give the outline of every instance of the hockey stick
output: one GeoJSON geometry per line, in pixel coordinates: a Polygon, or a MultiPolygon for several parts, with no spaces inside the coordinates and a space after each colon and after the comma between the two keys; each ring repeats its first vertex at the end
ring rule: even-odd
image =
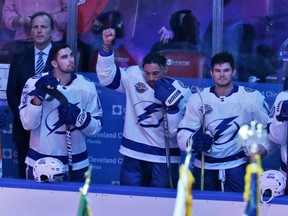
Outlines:
{"type": "Polygon", "coordinates": [[[185,159],[184,164],[185,165],[187,169],[189,169],[191,157],[192,157],[192,145],[193,145],[192,141],[193,143],[192,139],[190,139],[187,147],[186,148],[186,155],[185,159]]]}
{"type": "MultiPolygon", "coordinates": [[[[66,140],[67,146],[68,164],[68,170],[69,174],[68,178],[71,178],[72,170],[73,172],[72,165],[72,149],[71,134],[71,130],[70,125],[66,125],[66,140]]],[[[69,103],[67,98],[58,90],[56,88],[52,89],[46,88],[42,90],[60,102],[60,104],[65,105],[66,105],[69,103]]]]}
{"type": "Polygon", "coordinates": [[[164,108],[162,109],[163,115],[163,121],[164,133],[165,141],[166,157],[166,161],[167,167],[169,178],[169,183],[171,188],[173,189],[173,184],[171,170],[171,163],[170,152],[170,148],[169,135],[168,120],[167,113],[164,108]]]}
{"type": "MultiPolygon", "coordinates": [[[[204,189],[204,176],[205,172],[204,174],[205,158],[205,152],[201,152],[201,191],[205,190],[204,189]]],[[[200,98],[202,106],[202,132],[205,133],[205,108],[203,100],[199,90],[197,86],[196,88],[197,92],[200,98]]]]}
{"type": "Polygon", "coordinates": [[[137,0],[135,12],[134,22],[133,25],[132,34],[132,38],[136,37],[135,36],[135,32],[138,16],[139,4],[139,0],[137,0]]]}

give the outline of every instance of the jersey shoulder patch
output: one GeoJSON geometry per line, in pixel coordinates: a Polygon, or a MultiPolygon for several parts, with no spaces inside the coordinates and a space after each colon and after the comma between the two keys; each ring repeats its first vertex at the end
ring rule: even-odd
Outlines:
{"type": "Polygon", "coordinates": [[[254,92],[256,90],[248,87],[244,87],[244,90],[247,92],[254,92]]]}

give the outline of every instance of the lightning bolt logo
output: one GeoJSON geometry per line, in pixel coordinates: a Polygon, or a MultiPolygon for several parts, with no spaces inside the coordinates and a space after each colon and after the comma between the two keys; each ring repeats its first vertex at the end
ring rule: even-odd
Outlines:
{"type": "Polygon", "coordinates": [[[155,103],[151,101],[142,101],[134,105],[134,108],[137,118],[135,123],[145,128],[156,128],[160,126],[162,121],[163,121],[163,115],[161,111],[162,105],[160,104],[155,103]]]}
{"type": "MultiPolygon", "coordinates": [[[[55,120],[53,121],[55,122],[52,126],[51,128],[50,124],[51,126],[51,122],[52,120],[51,119],[55,119],[55,115],[54,111],[55,113],[56,111],[58,116],[58,112],[57,108],[55,109],[54,109],[48,114],[46,119],[45,120],[45,125],[50,132],[47,135],[47,136],[54,132],[56,133],[54,134],[66,134],[66,131],[62,130],[57,131],[61,126],[65,125],[63,121],[60,121],[59,117],[58,119],[57,117],[58,121],[56,123],[55,120]]],[[[70,130],[73,131],[76,129],[74,128],[72,129],[70,130]]]]}
{"type": "MultiPolygon", "coordinates": [[[[63,125],[65,124],[63,123],[59,120],[54,124],[53,125],[52,124],[53,128],[50,128],[47,123],[47,121],[45,121],[46,126],[49,130],[50,131],[47,135],[47,136],[54,132],[58,129],[63,125]]],[[[56,134],[61,134],[61,132],[56,132],[56,134]]]]}
{"type": "Polygon", "coordinates": [[[233,116],[235,117],[225,118],[227,119],[217,120],[218,121],[222,121],[215,127],[215,131],[217,131],[214,135],[215,144],[224,144],[229,142],[234,139],[237,134],[239,129],[240,129],[240,127],[236,122],[232,121],[238,117],[239,116],[233,116]],[[226,131],[230,131],[233,130],[232,132],[232,136],[225,141],[226,142],[217,143],[217,139],[218,140],[223,136],[228,134],[231,133],[226,131]],[[236,125],[236,130],[234,127],[233,129],[233,125],[235,127],[236,125]]]}

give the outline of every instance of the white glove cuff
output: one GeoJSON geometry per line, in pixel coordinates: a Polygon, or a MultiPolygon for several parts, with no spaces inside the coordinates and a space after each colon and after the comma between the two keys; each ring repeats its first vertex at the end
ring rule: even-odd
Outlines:
{"type": "Polygon", "coordinates": [[[81,109],[81,110],[78,116],[77,117],[75,125],[78,128],[85,128],[87,125],[86,124],[90,116],[90,120],[91,119],[90,115],[86,111],[81,109]],[[85,123],[85,127],[84,125],[85,123]]]}
{"type": "Polygon", "coordinates": [[[171,95],[170,93],[170,96],[166,99],[165,104],[168,107],[173,106],[178,102],[182,95],[180,90],[176,89],[175,89],[171,95]]]}

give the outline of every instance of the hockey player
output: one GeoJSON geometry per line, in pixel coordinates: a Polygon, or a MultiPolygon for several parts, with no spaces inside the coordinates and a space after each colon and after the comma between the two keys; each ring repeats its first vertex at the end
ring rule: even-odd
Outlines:
{"type": "Polygon", "coordinates": [[[281,154],[280,171],[283,173],[285,177],[287,176],[286,171],[287,173],[287,135],[288,127],[287,129],[288,113],[288,92],[287,90],[279,93],[275,100],[275,101],[271,109],[269,121],[269,133],[268,135],[270,142],[271,140],[277,150],[279,146],[281,150],[281,154]]]}
{"type": "Polygon", "coordinates": [[[120,185],[163,187],[176,187],[178,178],[180,154],[176,139],[177,127],[182,115],[187,99],[191,94],[190,90],[180,82],[164,76],[167,71],[166,57],[158,53],[150,53],[143,59],[142,68],[138,66],[131,66],[127,68],[121,68],[115,65],[114,53],[111,48],[112,42],[115,38],[115,29],[110,28],[103,31],[103,47],[100,51],[96,68],[98,78],[102,85],[115,90],[126,94],[126,111],[124,129],[120,153],[124,155],[120,176],[120,185]]]}
{"type": "Polygon", "coordinates": [[[41,77],[35,76],[27,80],[22,93],[21,102],[19,107],[21,120],[24,128],[31,131],[29,147],[29,151],[25,161],[27,165],[27,179],[33,179],[33,169],[34,164],[39,158],[48,157],[53,157],[59,159],[64,165],[68,165],[68,152],[66,136],[67,124],[71,132],[70,137],[72,152],[72,167],[73,171],[70,174],[70,181],[84,181],[84,174],[88,167],[89,163],[85,136],[93,136],[101,130],[102,124],[100,119],[102,116],[102,110],[96,89],[95,83],[94,83],[81,75],[74,73],[75,66],[73,54],[70,48],[65,45],[54,45],[50,51],[49,58],[55,70],[48,73],[44,73],[41,77]],[[60,92],[68,99],[69,103],[65,105],[59,103],[59,101],[47,94],[46,89],[56,89],[60,92]]]}
{"type": "MultiPolygon", "coordinates": [[[[187,104],[184,116],[180,123],[177,136],[179,147],[184,150],[189,143],[192,142],[192,148],[195,155],[193,173],[196,182],[192,189],[200,189],[201,181],[201,168],[203,163],[202,158],[202,153],[204,153],[204,168],[205,166],[204,190],[219,190],[240,192],[244,192],[244,178],[248,161],[249,151],[246,156],[241,146],[237,142],[237,133],[241,126],[248,124],[253,120],[266,126],[268,119],[268,107],[263,95],[259,91],[237,85],[233,83],[233,78],[236,73],[234,65],[234,60],[231,54],[226,52],[215,54],[211,61],[211,75],[214,81],[214,86],[205,88],[200,92],[193,94],[190,98],[187,104]]],[[[258,153],[263,156],[267,154],[268,148],[262,143],[258,147],[258,153]]]]}

